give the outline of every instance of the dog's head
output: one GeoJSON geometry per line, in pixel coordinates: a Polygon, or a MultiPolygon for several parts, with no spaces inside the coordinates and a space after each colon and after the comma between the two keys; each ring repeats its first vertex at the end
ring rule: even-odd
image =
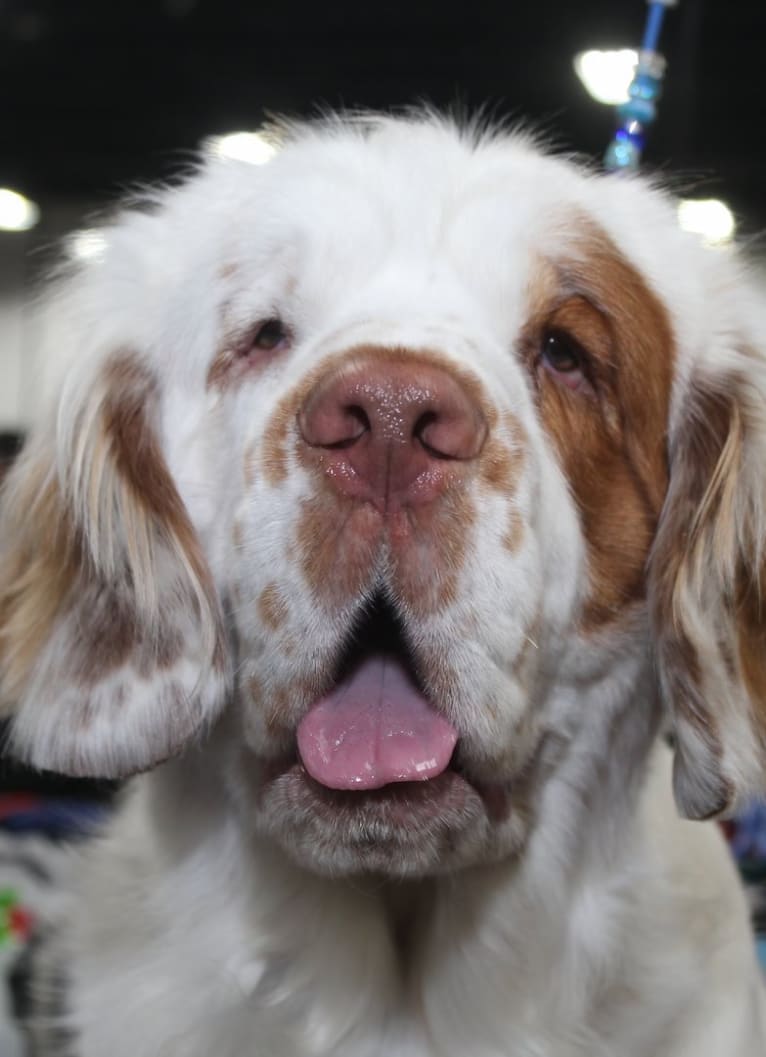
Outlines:
{"type": "Polygon", "coordinates": [[[469,136],[437,121],[369,121],[301,129],[264,168],[220,161],[107,230],[104,255],[58,286],[48,355],[65,363],[52,411],[34,433],[4,495],[0,626],[14,749],[37,766],[83,775],[119,776],[151,767],[199,738],[225,710],[255,825],[315,869],[422,873],[511,854],[525,840],[545,770],[546,745],[615,719],[618,701],[651,711],[651,663],[676,724],[676,796],[683,812],[697,817],[720,813],[763,786],[766,728],[761,572],[764,534],[765,384],[757,311],[734,259],[701,248],[677,230],[672,203],[640,182],[586,174],[514,137],[469,136]]]}

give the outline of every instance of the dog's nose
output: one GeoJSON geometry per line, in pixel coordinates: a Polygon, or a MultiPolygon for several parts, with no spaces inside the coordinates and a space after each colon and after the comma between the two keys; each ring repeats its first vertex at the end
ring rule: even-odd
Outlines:
{"type": "Polygon", "coordinates": [[[302,440],[339,493],[371,502],[384,511],[431,501],[441,494],[462,469],[480,454],[487,435],[486,420],[473,386],[446,367],[419,360],[415,356],[401,360],[370,357],[333,369],[312,388],[298,416],[302,440]]]}

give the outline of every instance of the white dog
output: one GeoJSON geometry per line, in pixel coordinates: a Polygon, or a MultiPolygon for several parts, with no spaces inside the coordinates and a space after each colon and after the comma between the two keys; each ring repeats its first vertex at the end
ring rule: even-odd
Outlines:
{"type": "Polygon", "coordinates": [[[79,1057],[752,1057],[766,1053],[764,1006],[743,897],[715,824],[678,820],[661,728],[663,705],[672,715],[676,748],[672,784],[682,814],[699,820],[724,813],[766,786],[766,658],[762,567],[766,534],[766,324],[740,260],[679,232],[673,203],[641,181],[587,173],[517,137],[466,130],[431,118],[335,120],[287,131],[277,157],[262,167],[220,160],[124,213],[106,232],[106,250],[55,286],[46,361],[59,366],[55,401],[34,432],[5,492],[0,622],[14,750],[34,765],[76,775],[123,776],[139,772],[106,836],[89,848],[72,917],[42,950],[34,1054],[79,1057]]]}

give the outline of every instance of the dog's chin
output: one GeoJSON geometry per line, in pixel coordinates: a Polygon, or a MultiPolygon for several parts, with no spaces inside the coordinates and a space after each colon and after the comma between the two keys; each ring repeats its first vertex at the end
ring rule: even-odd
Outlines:
{"type": "Polygon", "coordinates": [[[335,877],[365,874],[403,878],[433,876],[510,857],[521,852],[529,827],[528,812],[522,798],[516,798],[509,786],[480,786],[452,768],[427,781],[403,782],[368,791],[332,790],[313,780],[299,761],[285,766],[262,769],[259,785],[255,822],[259,833],[273,840],[301,867],[322,875],[335,877]]]}

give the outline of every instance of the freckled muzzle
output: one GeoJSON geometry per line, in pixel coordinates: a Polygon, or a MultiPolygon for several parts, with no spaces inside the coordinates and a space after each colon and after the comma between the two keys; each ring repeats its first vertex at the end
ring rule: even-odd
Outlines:
{"type": "Polygon", "coordinates": [[[457,469],[474,463],[481,454],[489,432],[486,419],[475,393],[447,368],[426,361],[414,354],[398,363],[371,350],[369,354],[330,368],[311,389],[298,414],[300,437],[305,450],[342,496],[370,503],[383,513],[428,503],[442,494],[457,469]]]}
{"type": "MultiPolygon", "coordinates": [[[[285,755],[265,766],[258,788],[258,824],[304,864],[323,872],[387,872],[403,875],[431,873],[508,853],[518,846],[527,827],[522,790],[515,774],[512,811],[507,769],[496,776],[475,773],[473,731],[464,721],[479,706],[447,643],[464,644],[474,603],[470,556],[480,543],[479,519],[485,497],[498,514],[498,499],[512,505],[524,456],[524,433],[509,413],[501,414],[478,375],[432,350],[360,345],[321,363],[284,402],[273,422],[273,465],[288,465],[288,451],[309,474],[309,493],[302,499],[293,546],[314,611],[323,611],[335,634],[320,657],[310,652],[302,684],[294,679],[259,706],[267,712],[266,731],[279,732],[285,755]]],[[[501,510],[496,543],[503,545],[501,510]]]]}

